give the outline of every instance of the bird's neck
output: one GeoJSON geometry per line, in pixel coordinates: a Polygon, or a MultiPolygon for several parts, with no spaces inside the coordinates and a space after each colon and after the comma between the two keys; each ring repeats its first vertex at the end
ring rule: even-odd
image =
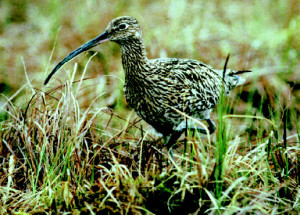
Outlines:
{"type": "Polygon", "coordinates": [[[140,38],[138,39],[133,39],[120,44],[121,50],[122,61],[123,67],[125,71],[125,77],[130,76],[136,76],[143,75],[142,73],[147,70],[145,70],[145,68],[148,63],[148,59],[147,58],[144,44],[142,39],[140,38]]]}

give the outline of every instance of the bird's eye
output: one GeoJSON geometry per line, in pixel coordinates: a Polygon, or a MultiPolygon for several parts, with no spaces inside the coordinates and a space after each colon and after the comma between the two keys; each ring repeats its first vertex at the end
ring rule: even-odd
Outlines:
{"type": "Polygon", "coordinates": [[[123,30],[127,28],[128,26],[125,24],[120,24],[119,27],[120,30],[123,30]]]}

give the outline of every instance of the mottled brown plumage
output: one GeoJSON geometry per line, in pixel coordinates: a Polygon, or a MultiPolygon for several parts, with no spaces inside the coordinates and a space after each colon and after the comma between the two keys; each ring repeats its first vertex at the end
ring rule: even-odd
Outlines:
{"type": "MultiPolygon", "coordinates": [[[[223,77],[223,71],[214,69],[207,65],[196,60],[168,58],[147,60],[145,48],[142,37],[141,29],[137,20],[131,17],[120,17],[113,20],[108,26],[105,32],[96,38],[90,41],[71,53],[60,62],[46,79],[45,84],[49,81],[52,75],[65,63],[82,52],[87,50],[105,41],[113,41],[119,44],[121,48],[122,63],[125,73],[125,79],[124,92],[127,102],[136,112],[139,116],[165,136],[166,143],[169,148],[174,144],[181,134],[186,128],[186,123],[184,117],[181,112],[198,119],[207,121],[210,133],[214,133],[215,125],[210,118],[210,112],[219,100],[222,87],[229,93],[234,87],[244,82],[235,72],[227,71],[225,77],[223,77]]],[[[189,124],[190,129],[195,129],[202,133],[206,133],[206,129],[195,127],[189,124]]]]}

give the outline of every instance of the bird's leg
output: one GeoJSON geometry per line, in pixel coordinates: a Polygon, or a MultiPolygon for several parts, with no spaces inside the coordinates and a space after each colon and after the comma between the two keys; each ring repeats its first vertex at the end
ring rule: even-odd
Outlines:
{"type": "Polygon", "coordinates": [[[181,135],[184,130],[183,131],[179,130],[175,130],[173,133],[167,136],[164,136],[165,144],[166,148],[167,146],[168,152],[170,155],[173,161],[175,161],[174,156],[172,150],[172,148],[173,146],[181,135]]]}
{"type": "MultiPolygon", "coordinates": [[[[165,143],[165,145],[168,149],[168,151],[172,159],[174,160],[173,152],[172,151],[172,147],[176,142],[181,135],[187,128],[185,123],[179,127],[171,134],[167,136],[164,137],[165,143]]],[[[208,124],[208,129],[210,134],[214,133],[215,129],[216,131],[216,125],[210,118],[206,119],[206,120],[208,124]]],[[[207,134],[207,130],[201,127],[190,126],[189,129],[194,131],[196,130],[200,133],[207,134]]]]}
{"type": "MultiPolygon", "coordinates": [[[[207,124],[208,122],[208,128],[209,134],[215,133],[213,132],[216,130],[216,126],[214,122],[209,118],[207,119],[206,120],[207,124]]],[[[207,133],[206,129],[205,129],[201,127],[190,126],[192,127],[188,128],[193,131],[197,130],[200,133],[207,134],[207,133]]]]}
{"type": "Polygon", "coordinates": [[[210,134],[214,133],[215,129],[216,131],[216,126],[214,122],[209,118],[207,119],[206,120],[208,124],[208,129],[210,134]]]}

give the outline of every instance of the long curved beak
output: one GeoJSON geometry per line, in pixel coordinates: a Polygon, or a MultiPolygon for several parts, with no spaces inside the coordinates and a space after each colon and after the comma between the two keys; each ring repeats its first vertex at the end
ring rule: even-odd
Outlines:
{"type": "Polygon", "coordinates": [[[86,43],[77,49],[72,52],[68,55],[61,61],[60,61],[48,76],[45,81],[44,84],[45,85],[48,83],[51,78],[56,72],[58,70],[67,62],[81,53],[88,50],[97,45],[101,43],[105,42],[109,40],[108,33],[106,30],[104,33],[86,43]]]}

